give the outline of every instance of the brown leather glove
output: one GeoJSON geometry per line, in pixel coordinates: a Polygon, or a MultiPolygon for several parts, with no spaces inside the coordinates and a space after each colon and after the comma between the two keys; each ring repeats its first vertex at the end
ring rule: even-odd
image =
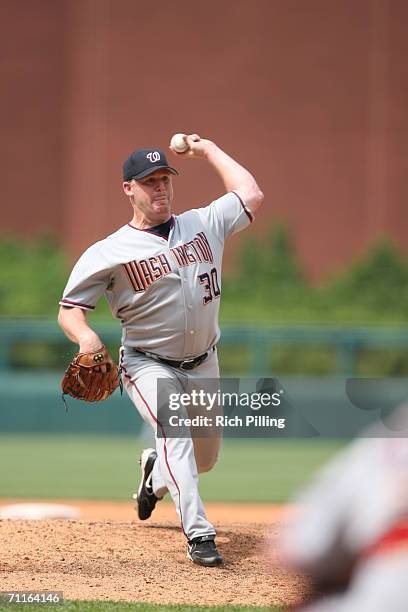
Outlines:
{"type": "Polygon", "coordinates": [[[101,401],[110,396],[121,383],[119,370],[117,366],[113,361],[104,345],[98,351],[90,353],[77,353],[68,366],[61,383],[63,395],[68,394],[75,398],[88,402],[101,401]]]}

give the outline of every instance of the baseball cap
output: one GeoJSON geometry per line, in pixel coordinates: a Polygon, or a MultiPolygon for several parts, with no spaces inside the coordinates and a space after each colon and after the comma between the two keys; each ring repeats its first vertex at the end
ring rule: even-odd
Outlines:
{"type": "Polygon", "coordinates": [[[159,169],[165,169],[174,174],[178,174],[177,170],[169,166],[165,153],[159,149],[138,149],[132,153],[125,161],[123,165],[123,179],[126,181],[133,178],[140,179],[159,169]]]}

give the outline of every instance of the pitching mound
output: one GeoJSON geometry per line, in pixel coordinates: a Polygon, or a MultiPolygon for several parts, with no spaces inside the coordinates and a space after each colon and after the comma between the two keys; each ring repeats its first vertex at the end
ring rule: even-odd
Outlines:
{"type": "MultiPolygon", "coordinates": [[[[225,561],[223,566],[216,568],[205,568],[193,565],[186,557],[185,539],[175,521],[141,523],[137,521],[47,520],[0,520],[0,540],[3,544],[0,565],[0,578],[3,590],[52,590],[63,591],[65,599],[143,601],[155,603],[206,604],[243,604],[262,605],[295,603],[304,589],[300,579],[289,575],[279,568],[271,571],[263,548],[267,530],[275,536],[279,533],[279,522],[269,526],[264,523],[222,522],[216,524],[218,534],[217,542],[225,561]]],[[[231,506],[230,513],[232,518],[236,506],[231,506]]]]}

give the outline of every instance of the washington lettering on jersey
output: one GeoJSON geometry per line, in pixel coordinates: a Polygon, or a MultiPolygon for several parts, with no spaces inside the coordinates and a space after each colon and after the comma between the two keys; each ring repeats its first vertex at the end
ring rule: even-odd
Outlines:
{"type": "MultiPolygon", "coordinates": [[[[144,291],[151,285],[158,280],[171,272],[171,267],[165,253],[162,253],[156,256],[136,261],[136,260],[125,263],[123,266],[130,284],[135,292],[140,292],[144,291]]],[[[199,232],[193,240],[176,247],[171,248],[170,251],[178,267],[183,267],[204,262],[209,263],[213,263],[213,256],[210,245],[207,238],[203,232],[199,232]]]]}
{"type": "Polygon", "coordinates": [[[165,254],[161,252],[161,254],[137,261],[133,261],[123,264],[123,266],[130,284],[135,292],[145,291],[149,286],[159,279],[171,272],[171,267],[165,254]]]}
{"type": "Polygon", "coordinates": [[[171,248],[170,250],[176,263],[179,267],[183,267],[198,263],[206,262],[207,263],[214,263],[213,254],[208,240],[204,233],[199,231],[193,240],[176,247],[171,248]]]}

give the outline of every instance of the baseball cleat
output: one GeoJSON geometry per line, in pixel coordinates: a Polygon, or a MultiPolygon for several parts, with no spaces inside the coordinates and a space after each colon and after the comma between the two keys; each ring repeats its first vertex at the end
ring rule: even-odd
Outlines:
{"type": "Polygon", "coordinates": [[[157,452],[152,448],[148,448],[143,451],[139,460],[141,467],[141,479],[138,491],[132,498],[136,500],[136,504],[135,508],[138,514],[140,520],[147,520],[151,515],[159,498],[154,493],[152,487],[152,473],[154,464],[157,458],[157,452]]]}
{"type": "Polygon", "coordinates": [[[206,536],[198,537],[188,541],[188,546],[187,557],[195,563],[204,566],[211,567],[219,565],[224,561],[217,549],[213,535],[206,536]]]}

